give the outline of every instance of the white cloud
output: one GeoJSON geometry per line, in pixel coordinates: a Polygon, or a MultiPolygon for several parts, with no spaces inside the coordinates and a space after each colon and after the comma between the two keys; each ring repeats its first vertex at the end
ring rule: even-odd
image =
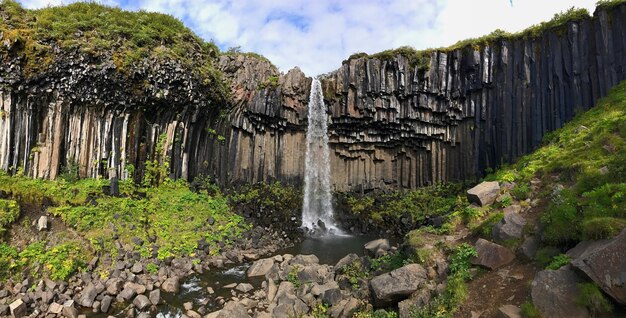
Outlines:
{"type": "MultiPolygon", "coordinates": [[[[240,46],[245,51],[253,51],[264,55],[274,62],[283,72],[298,65],[309,76],[335,70],[350,54],[357,52],[373,53],[405,45],[409,45],[419,49],[451,45],[459,40],[484,35],[498,28],[513,32],[551,18],[556,13],[574,6],[587,8],[592,11],[596,0],[514,0],[512,7],[507,0],[349,0],[276,0],[270,1],[248,0],[106,0],[107,5],[116,3],[126,8],[137,8],[168,13],[181,19],[198,34],[208,40],[212,39],[224,49],[233,46],[240,46]]],[[[26,7],[33,8],[71,2],[59,0],[21,0],[26,7]]]]}

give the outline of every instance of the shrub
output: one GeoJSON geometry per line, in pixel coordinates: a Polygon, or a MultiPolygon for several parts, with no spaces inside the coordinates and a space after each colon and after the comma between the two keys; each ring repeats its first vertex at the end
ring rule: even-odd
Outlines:
{"type": "Polygon", "coordinates": [[[491,239],[492,235],[493,226],[499,222],[504,218],[504,212],[498,212],[490,215],[479,225],[473,229],[473,232],[484,238],[491,239]]]}
{"type": "Polygon", "coordinates": [[[589,310],[592,317],[604,317],[611,313],[613,309],[611,302],[607,299],[600,289],[594,283],[590,282],[591,283],[581,283],[577,285],[579,290],[579,294],[576,299],[576,303],[581,306],[585,307],[589,310]]]}
{"type": "Polygon", "coordinates": [[[586,220],[582,222],[582,235],[583,239],[588,240],[610,239],[620,233],[622,229],[626,228],[626,220],[622,219],[615,218],[609,217],[598,217],[586,220]]]}
{"type": "Polygon", "coordinates": [[[541,318],[541,315],[537,308],[534,306],[532,302],[528,301],[527,301],[520,305],[522,317],[527,318],[541,318]]]}
{"type": "Polygon", "coordinates": [[[531,190],[527,183],[521,183],[523,184],[519,184],[512,189],[511,192],[516,199],[522,201],[528,199],[531,190]]]}
{"type": "Polygon", "coordinates": [[[547,269],[554,270],[561,268],[561,267],[570,263],[571,259],[568,255],[564,254],[560,254],[556,256],[555,255],[552,260],[546,267],[547,269]]]}
{"type": "Polygon", "coordinates": [[[6,227],[15,221],[16,221],[19,216],[20,212],[20,208],[17,202],[13,200],[8,200],[0,199],[0,238],[7,229],[6,227]]]}

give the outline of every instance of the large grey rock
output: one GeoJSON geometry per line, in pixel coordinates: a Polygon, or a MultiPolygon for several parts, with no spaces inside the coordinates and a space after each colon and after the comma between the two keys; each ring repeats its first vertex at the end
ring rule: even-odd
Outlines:
{"type": "Polygon", "coordinates": [[[149,293],[149,299],[152,304],[156,306],[157,305],[160,303],[160,289],[155,289],[149,293]]]}
{"type": "Polygon", "coordinates": [[[565,266],[557,270],[544,270],[536,274],[531,286],[531,293],[532,301],[543,317],[560,318],[579,318],[588,317],[589,314],[586,308],[578,306],[575,301],[579,294],[577,284],[583,281],[567,266],[565,266]]]}
{"type": "Polygon", "coordinates": [[[527,222],[520,214],[511,212],[507,212],[509,213],[505,213],[503,219],[494,225],[492,231],[493,235],[493,239],[499,242],[503,242],[514,239],[518,239],[522,238],[523,234],[523,229],[527,222]]]}
{"type": "Polygon", "coordinates": [[[13,317],[16,318],[21,318],[27,315],[27,307],[25,303],[20,299],[17,299],[9,305],[10,312],[13,317]]]}
{"type": "Polygon", "coordinates": [[[397,302],[406,298],[413,293],[419,288],[423,286],[428,279],[426,270],[421,266],[417,264],[410,264],[385,274],[374,277],[370,282],[374,300],[377,306],[385,306],[397,302]]]}
{"type": "Polygon", "coordinates": [[[107,295],[105,296],[104,296],[101,302],[100,311],[104,313],[107,313],[109,310],[113,299],[111,296],[107,295]]]}
{"type": "Polygon", "coordinates": [[[337,271],[341,271],[344,266],[351,264],[356,261],[360,259],[358,255],[353,253],[350,253],[339,260],[334,267],[334,269],[337,273],[337,271]]]}
{"type": "Polygon", "coordinates": [[[331,288],[325,290],[322,295],[322,299],[324,303],[333,306],[337,304],[341,301],[343,296],[342,295],[341,290],[338,288],[331,288]]]}
{"type": "Polygon", "coordinates": [[[109,295],[115,296],[121,292],[123,288],[124,284],[124,280],[123,280],[119,278],[110,278],[106,283],[106,290],[109,295]]]}
{"type": "Polygon", "coordinates": [[[166,279],[163,283],[160,288],[165,292],[172,293],[178,293],[180,290],[180,284],[179,279],[177,276],[173,276],[166,279]]]}
{"type": "Polygon", "coordinates": [[[78,301],[78,304],[84,307],[92,307],[94,301],[97,295],[98,294],[95,286],[93,283],[89,283],[86,288],[82,291],[81,295],[78,301]]]}
{"type": "Polygon", "coordinates": [[[150,300],[144,295],[138,295],[133,301],[133,305],[140,311],[150,306],[151,304],[150,300]]]}
{"type": "Polygon", "coordinates": [[[500,191],[500,187],[498,181],[494,181],[490,182],[483,182],[468,190],[467,193],[467,198],[470,203],[474,203],[483,206],[489,205],[493,203],[498,195],[500,191]]]}
{"type": "Polygon", "coordinates": [[[539,240],[534,236],[528,236],[530,237],[526,237],[519,249],[519,253],[524,257],[529,260],[530,260],[534,259],[539,245],[539,240]]]}
{"type": "Polygon", "coordinates": [[[575,268],[583,272],[604,290],[610,296],[618,302],[622,304],[626,304],[626,230],[623,230],[617,237],[607,242],[600,244],[595,244],[582,253],[578,258],[574,259],[571,263],[575,268]]]}
{"type": "Polygon", "coordinates": [[[217,318],[250,318],[244,305],[238,302],[230,301],[225,304],[223,309],[217,314],[217,318]]]}
{"type": "Polygon", "coordinates": [[[386,239],[376,239],[365,244],[364,246],[364,250],[367,256],[374,257],[378,257],[384,255],[390,249],[390,245],[388,240],[386,239]]]}
{"type": "Polygon", "coordinates": [[[254,289],[254,288],[251,284],[247,283],[240,283],[234,288],[237,290],[241,292],[246,293],[254,289]]]}
{"type": "Polygon", "coordinates": [[[477,240],[475,247],[478,256],[471,259],[471,264],[483,266],[493,270],[505,265],[511,262],[515,257],[515,255],[509,249],[481,238],[477,240]]]}
{"type": "Polygon", "coordinates": [[[63,305],[63,313],[64,317],[69,318],[78,318],[78,311],[74,306],[74,301],[72,300],[67,300],[63,305]]]}
{"type": "Polygon", "coordinates": [[[61,314],[61,313],[63,309],[63,305],[55,302],[54,302],[52,303],[51,303],[48,309],[48,313],[54,314],[56,315],[61,314]]]}
{"type": "Polygon", "coordinates": [[[247,271],[247,276],[250,277],[265,276],[270,270],[274,264],[274,259],[272,258],[267,258],[263,259],[260,259],[254,262],[253,263],[247,271]]]}
{"type": "Polygon", "coordinates": [[[312,255],[297,255],[289,261],[289,264],[294,265],[299,265],[306,266],[315,264],[319,264],[319,258],[315,255],[310,254],[312,255]]]}

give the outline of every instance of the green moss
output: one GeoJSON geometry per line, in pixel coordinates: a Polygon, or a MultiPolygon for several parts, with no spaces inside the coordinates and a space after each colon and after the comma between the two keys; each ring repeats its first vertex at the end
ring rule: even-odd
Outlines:
{"type": "Polygon", "coordinates": [[[570,263],[571,259],[568,255],[564,254],[560,254],[553,257],[551,262],[546,266],[546,269],[555,270],[556,270],[570,263]]]}
{"type": "Polygon", "coordinates": [[[576,303],[581,306],[586,307],[590,312],[590,317],[605,317],[609,315],[613,310],[613,306],[611,303],[596,284],[592,282],[588,283],[581,283],[577,285],[579,290],[579,294],[576,299],[576,303]]]}
{"type": "Polygon", "coordinates": [[[619,234],[626,226],[626,220],[610,217],[595,217],[590,219],[585,219],[582,223],[582,238],[585,240],[592,240],[609,239],[619,234]]]}
{"type": "Polygon", "coordinates": [[[541,318],[541,315],[538,309],[534,306],[532,302],[528,301],[526,301],[520,306],[522,318],[541,318]]]}
{"type": "Polygon", "coordinates": [[[485,220],[484,220],[477,225],[470,225],[470,228],[474,234],[478,235],[481,237],[488,239],[492,239],[492,230],[494,225],[501,221],[505,217],[503,212],[491,213],[485,220]]]}
{"type": "Polygon", "coordinates": [[[601,0],[596,3],[597,8],[606,9],[610,9],[622,4],[626,3],[626,0],[601,0]]]}

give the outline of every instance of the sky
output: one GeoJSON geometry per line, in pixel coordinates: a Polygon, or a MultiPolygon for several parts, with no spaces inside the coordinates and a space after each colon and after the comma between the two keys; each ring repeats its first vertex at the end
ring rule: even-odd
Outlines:
{"type": "MultiPolygon", "coordinates": [[[[460,40],[482,36],[498,28],[514,33],[539,22],[549,20],[557,13],[572,7],[586,8],[593,14],[596,0],[367,0],[135,0],[103,0],[99,3],[117,6],[130,10],[142,9],[170,14],[180,19],[198,35],[208,41],[212,40],[223,50],[238,46],[242,51],[259,53],[271,60],[283,73],[298,65],[309,77],[336,70],[346,58],[354,53],[363,52],[370,54],[406,45],[421,49],[449,46],[460,40]]],[[[74,2],[73,0],[19,0],[26,8],[37,8],[74,2]]]]}

